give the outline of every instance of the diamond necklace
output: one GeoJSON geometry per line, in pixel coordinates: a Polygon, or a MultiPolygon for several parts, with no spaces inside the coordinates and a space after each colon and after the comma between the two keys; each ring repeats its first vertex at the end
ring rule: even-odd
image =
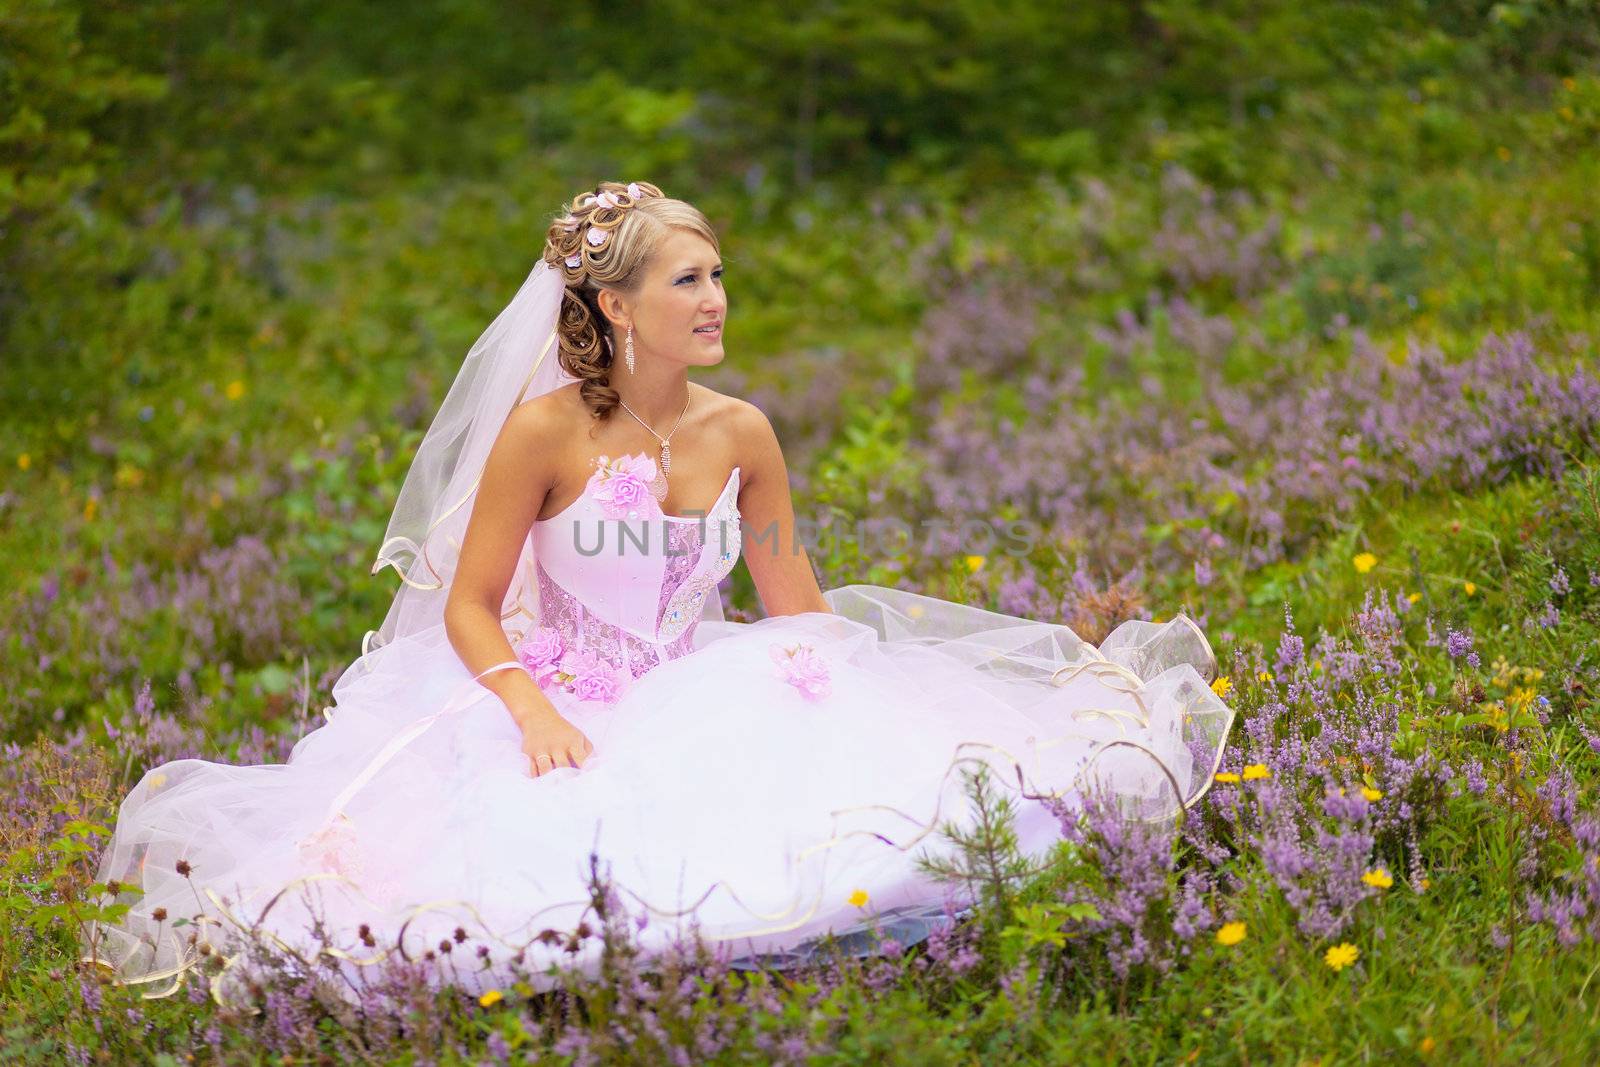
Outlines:
{"type": "Polygon", "coordinates": [[[618,404],[660,442],[661,451],[660,458],[660,468],[664,478],[670,471],[670,438],[680,424],[689,407],[692,396],[692,390],[686,397],[685,405],[671,431],[665,436],[658,434],[624,402],[618,396],[618,404]]]}

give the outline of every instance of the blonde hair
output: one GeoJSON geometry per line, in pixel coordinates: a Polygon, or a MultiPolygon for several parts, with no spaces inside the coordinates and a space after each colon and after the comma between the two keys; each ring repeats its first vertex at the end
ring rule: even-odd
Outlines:
{"type": "Polygon", "coordinates": [[[618,394],[609,382],[618,347],[611,324],[596,301],[602,288],[628,294],[636,291],[648,266],[671,231],[678,228],[700,235],[721,253],[717,237],[705,215],[687,202],[667,197],[657,186],[647,182],[622,183],[607,181],[575,197],[550,226],[543,254],[544,261],[564,274],[566,287],[558,320],[559,358],[564,371],[580,379],[580,394],[597,419],[607,419],[618,405],[618,394]],[[592,243],[589,235],[597,230],[606,234],[602,244],[592,243]],[[599,194],[609,194],[616,206],[600,203],[599,194]]]}

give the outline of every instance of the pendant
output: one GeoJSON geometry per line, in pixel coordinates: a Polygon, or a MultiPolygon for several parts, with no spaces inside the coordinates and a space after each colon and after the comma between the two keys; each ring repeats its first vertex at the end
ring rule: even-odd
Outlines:
{"type": "Polygon", "coordinates": [[[661,452],[661,471],[664,476],[670,473],[670,444],[663,441],[661,452]]]}

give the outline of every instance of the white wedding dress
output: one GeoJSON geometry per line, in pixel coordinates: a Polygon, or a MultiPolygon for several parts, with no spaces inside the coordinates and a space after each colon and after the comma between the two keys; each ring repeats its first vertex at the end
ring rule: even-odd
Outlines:
{"type": "MultiPolygon", "coordinates": [[[[943,819],[969,823],[960,767],[986,761],[1002,791],[1069,795],[1095,784],[1110,788],[1133,816],[1168,818],[1208,788],[1234,713],[1208,684],[1216,665],[1206,638],[1188,617],[1122,623],[1096,648],[1066,628],[873,585],[849,585],[824,594],[834,614],[807,613],[743,623],[702,618],[702,606],[741,553],[737,466],[705,519],[611,507],[600,471],[572,507],[532,529],[536,615],[507,623],[507,634],[560,710],[594,745],[587,763],[530,776],[517,728],[500,700],[470,676],[438,624],[363,654],[337,681],[327,722],[300,739],[285,765],[234,766],[187,758],[149,769],[124,801],[98,875],[140,891],[125,916],[86,931],[94,957],[157,994],[170,991],[201,958],[201,946],[236,959],[247,930],[309,959],[321,952],[356,970],[402,943],[413,959],[467,934],[442,974],[470,989],[504,984],[499,965],[519,953],[527,968],[593,965],[596,944],[575,955],[534,939],[546,927],[569,933],[586,914],[591,849],[607,864],[624,906],[648,920],[636,936],[646,951],[695,925],[706,941],[732,943],[731,955],[774,961],[803,958],[825,932],[855,937],[876,921],[908,941],[927,929],[947,890],[916,870],[916,854],[953,848],[937,831],[943,819]]],[[[1058,838],[1058,825],[1043,805],[1021,799],[1017,827],[1024,850],[1038,853],[1058,838]]]]}

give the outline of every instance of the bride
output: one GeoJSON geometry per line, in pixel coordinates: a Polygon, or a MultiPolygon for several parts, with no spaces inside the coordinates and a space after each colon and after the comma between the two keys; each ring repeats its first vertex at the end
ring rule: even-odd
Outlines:
{"type": "MultiPolygon", "coordinates": [[[[540,257],[515,297],[475,344],[413,460],[373,571],[393,565],[403,582],[382,625],[335,684],[327,722],[298,740],[286,764],[241,767],[185,758],[148,770],[124,801],[98,873],[127,912],[84,929],[88,956],[161,996],[209,953],[239,961],[251,938],[355,971],[400,946],[411,957],[474,956],[448,978],[468,988],[494,985],[499,964],[589,966],[539,932],[574,929],[588,908],[592,851],[639,918],[641,948],[659,947],[688,929],[761,959],[796,958],[819,939],[899,922],[897,937],[914,940],[946,893],[915,861],[943,849],[942,825],[968,825],[962,769],[986,764],[1001,787],[1030,798],[1109,790],[1132,818],[1170,818],[1209,788],[1234,713],[1208,685],[1216,664],[1206,638],[1189,618],[1124,622],[1096,647],[1066,628],[872,584],[821,590],[797,533],[784,457],[770,422],[754,405],[691,382],[688,370],[721,362],[728,311],[717,237],[700,211],[645,182],[602,182],[553,220],[540,257]],[[743,556],[766,614],[754,623],[724,620],[717,585],[743,556]]],[[[1022,802],[1015,826],[1024,851],[1048,849],[1059,828],[1044,804],[1022,802]]]]}

